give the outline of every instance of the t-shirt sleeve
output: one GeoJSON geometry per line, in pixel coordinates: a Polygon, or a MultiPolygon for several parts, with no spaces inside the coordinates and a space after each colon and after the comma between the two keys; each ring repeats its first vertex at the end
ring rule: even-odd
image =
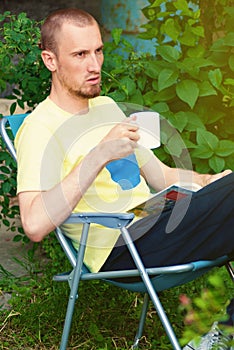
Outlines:
{"type": "Polygon", "coordinates": [[[152,150],[146,148],[142,146],[139,146],[139,147],[135,149],[135,153],[138,164],[140,168],[147,164],[150,159],[155,156],[152,150]]]}
{"type": "Polygon", "coordinates": [[[20,129],[16,136],[15,144],[17,155],[18,170],[17,177],[17,193],[25,191],[44,191],[49,189],[61,181],[63,159],[60,145],[56,138],[46,126],[36,120],[29,122],[25,122],[20,129]]]}

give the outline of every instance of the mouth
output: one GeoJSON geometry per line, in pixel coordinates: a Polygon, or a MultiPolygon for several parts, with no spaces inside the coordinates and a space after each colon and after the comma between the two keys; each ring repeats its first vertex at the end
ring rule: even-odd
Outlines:
{"type": "Polygon", "coordinates": [[[91,77],[86,80],[87,82],[88,83],[92,85],[95,85],[100,84],[100,75],[95,76],[91,77]]]}

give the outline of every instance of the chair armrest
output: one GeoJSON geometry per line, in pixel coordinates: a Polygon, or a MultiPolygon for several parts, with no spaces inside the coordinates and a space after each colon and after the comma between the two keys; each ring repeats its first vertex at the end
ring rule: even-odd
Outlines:
{"type": "Polygon", "coordinates": [[[89,224],[94,223],[99,224],[103,226],[115,229],[119,229],[123,227],[125,227],[132,221],[134,217],[134,213],[88,213],[84,212],[86,213],[74,213],[64,222],[65,224],[78,223],[87,223],[89,224]]]}

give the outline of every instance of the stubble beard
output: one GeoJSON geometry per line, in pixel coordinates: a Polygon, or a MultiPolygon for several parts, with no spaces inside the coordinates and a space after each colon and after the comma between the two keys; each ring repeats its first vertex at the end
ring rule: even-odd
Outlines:
{"type": "Polygon", "coordinates": [[[97,85],[93,86],[88,89],[82,88],[78,89],[74,89],[72,88],[68,89],[69,94],[77,98],[89,99],[100,96],[101,90],[100,84],[97,85]]]}
{"type": "Polygon", "coordinates": [[[65,75],[61,74],[61,76],[59,79],[61,84],[66,91],[67,89],[68,94],[71,96],[76,98],[89,99],[99,96],[101,92],[101,83],[95,84],[97,85],[87,86],[89,87],[84,86],[78,87],[74,85],[76,85],[73,81],[73,84],[69,82],[68,81],[67,77],[65,75]]]}

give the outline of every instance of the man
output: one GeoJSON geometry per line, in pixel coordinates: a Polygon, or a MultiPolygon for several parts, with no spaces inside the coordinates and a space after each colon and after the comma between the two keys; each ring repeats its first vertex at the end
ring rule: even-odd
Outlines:
{"type": "MultiPolygon", "coordinates": [[[[233,191],[234,175],[229,169],[217,175],[201,174],[191,171],[168,167],[155,157],[151,151],[138,147],[139,136],[138,127],[134,122],[134,117],[126,119],[116,104],[109,98],[100,96],[101,70],[103,62],[103,44],[98,24],[92,16],[78,9],[64,9],[51,14],[45,21],[41,30],[41,40],[42,58],[46,67],[50,70],[52,77],[50,96],[36,107],[24,123],[16,137],[16,144],[18,163],[18,195],[22,224],[25,232],[32,241],[40,241],[67,218],[74,211],[127,211],[150,197],[149,185],[158,191],[180,180],[192,182],[204,187],[193,195],[189,204],[182,200],[179,205],[184,214],[180,222],[174,226],[172,231],[169,235],[166,230],[172,209],[164,211],[149,230],[140,237],[133,237],[146,267],[181,263],[193,260],[210,259],[227,254],[233,255],[234,249],[233,237],[234,213],[233,191]],[[141,172],[140,182],[129,190],[123,190],[112,180],[106,167],[111,161],[124,158],[134,153],[141,172]]],[[[107,229],[99,235],[99,227],[94,226],[91,230],[85,257],[85,262],[91,271],[130,268],[134,267],[127,249],[122,243],[117,231],[109,235],[107,229]]],[[[67,233],[72,239],[76,248],[79,243],[80,225],[66,226],[67,233]]]]}

